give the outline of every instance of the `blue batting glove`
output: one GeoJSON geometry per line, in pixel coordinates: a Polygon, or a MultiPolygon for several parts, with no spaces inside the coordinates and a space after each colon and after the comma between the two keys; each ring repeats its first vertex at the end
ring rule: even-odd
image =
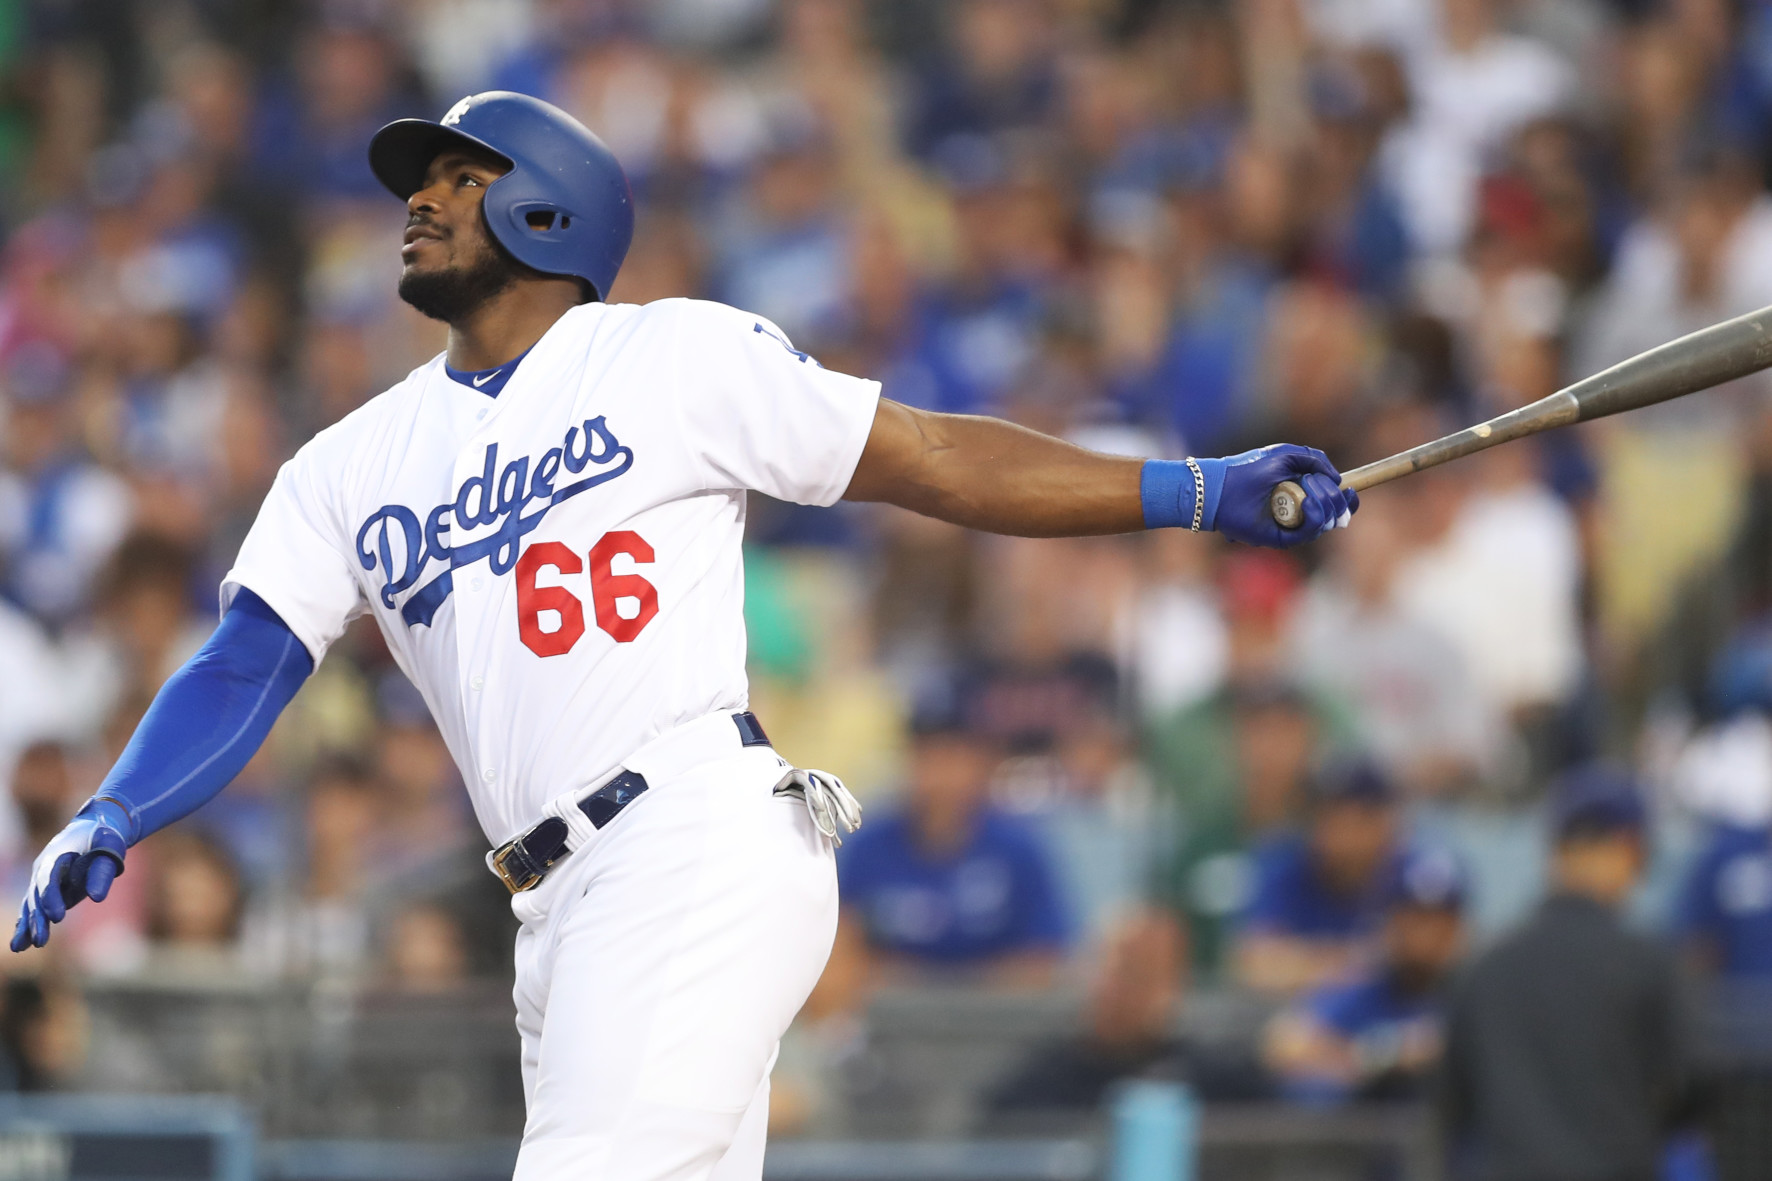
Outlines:
{"type": "Polygon", "coordinates": [[[1146,527],[1194,527],[1215,530],[1238,542],[1272,548],[1289,548],[1314,539],[1330,529],[1346,526],[1359,505],[1358,493],[1340,488],[1340,474],[1321,451],[1289,444],[1277,444],[1225,458],[1196,458],[1205,495],[1199,499],[1193,473],[1186,463],[1148,461],[1140,477],[1146,527]],[[1305,493],[1301,526],[1288,531],[1272,519],[1270,500],[1274,488],[1288,479],[1299,483],[1305,493]]]}
{"type": "Polygon", "coordinates": [[[30,884],[10,946],[15,953],[31,946],[41,947],[48,941],[51,924],[62,920],[71,906],[88,897],[101,902],[122,870],[129,837],[135,826],[125,809],[115,801],[95,797],[87,802],[65,828],[46,845],[33,864],[30,884]]]}
{"type": "Polygon", "coordinates": [[[1357,493],[1340,489],[1341,474],[1321,451],[1289,444],[1277,444],[1223,459],[1198,460],[1206,477],[1208,513],[1214,516],[1210,526],[1235,541],[1273,548],[1287,548],[1312,540],[1329,530],[1346,525],[1358,507],[1357,493]],[[1274,487],[1290,478],[1304,487],[1303,520],[1297,529],[1284,529],[1272,519],[1270,500],[1274,487]],[[1215,497],[1213,466],[1221,467],[1215,497]]]}

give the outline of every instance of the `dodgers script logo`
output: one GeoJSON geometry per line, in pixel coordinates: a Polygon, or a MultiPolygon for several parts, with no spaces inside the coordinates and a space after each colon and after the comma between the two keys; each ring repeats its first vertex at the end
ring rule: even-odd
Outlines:
{"type": "Polygon", "coordinates": [[[482,473],[464,480],[454,501],[435,506],[421,523],[417,513],[403,505],[385,505],[366,519],[356,538],[357,555],[364,569],[372,571],[380,564],[385,580],[379,592],[383,605],[392,610],[396,597],[416,585],[432,559],[447,563],[449,568],[411,595],[400,610],[406,625],[430,624],[438,607],[453,591],[453,571],[487,557],[491,574],[502,575],[515,564],[523,537],[535,529],[553,506],[624,474],[633,464],[633,452],[611,433],[601,415],[568,430],[562,445],[546,451],[531,471],[528,455],[510,461],[499,471],[497,442],[486,446],[482,473]],[[452,547],[445,538],[453,523],[464,531],[496,524],[496,530],[472,542],[452,547]],[[589,467],[602,469],[556,489],[554,485],[562,470],[577,476],[589,467]],[[528,514],[523,511],[538,500],[541,506],[528,514]]]}

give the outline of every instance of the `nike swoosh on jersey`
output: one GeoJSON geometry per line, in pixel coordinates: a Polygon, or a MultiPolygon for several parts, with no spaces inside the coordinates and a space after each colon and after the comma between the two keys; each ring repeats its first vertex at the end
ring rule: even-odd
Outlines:
{"type": "Polygon", "coordinates": [[[495,370],[490,373],[472,379],[472,384],[477,388],[481,387],[489,381],[498,376],[500,370],[495,370]]]}

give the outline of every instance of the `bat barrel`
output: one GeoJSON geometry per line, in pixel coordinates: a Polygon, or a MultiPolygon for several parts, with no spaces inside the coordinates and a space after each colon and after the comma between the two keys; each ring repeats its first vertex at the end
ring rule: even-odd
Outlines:
{"type": "Polygon", "coordinates": [[[1579,405],[1581,422],[1651,405],[1732,381],[1772,366],[1772,306],[1716,324],[1647,351],[1567,387],[1579,405]]]}
{"type": "MultiPolygon", "coordinates": [[[[1538,401],[1488,421],[1345,473],[1341,485],[1358,491],[1539,431],[1636,409],[1716,386],[1772,367],[1772,311],[1769,307],[1708,327],[1628,359],[1538,401]]],[[[1269,502],[1274,520],[1284,528],[1296,528],[1303,523],[1303,488],[1292,480],[1275,487],[1269,502]]]]}

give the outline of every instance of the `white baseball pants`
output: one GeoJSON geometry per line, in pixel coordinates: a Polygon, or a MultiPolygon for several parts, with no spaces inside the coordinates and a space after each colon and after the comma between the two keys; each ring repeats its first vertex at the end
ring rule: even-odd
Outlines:
{"type": "Polygon", "coordinates": [[[636,759],[626,764],[646,775],[650,789],[559,863],[537,889],[513,896],[513,910],[523,924],[516,943],[516,1004],[528,1121],[513,1181],[754,1181],[761,1176],[768,1109],[768,1078],[781,1037],[822,973],[836,930],[837,894],[833,852],[798,798],[772,795],[787,766],[769,747],[739,748],[681,769],[665,758],[666,775],[636,759]]]}

